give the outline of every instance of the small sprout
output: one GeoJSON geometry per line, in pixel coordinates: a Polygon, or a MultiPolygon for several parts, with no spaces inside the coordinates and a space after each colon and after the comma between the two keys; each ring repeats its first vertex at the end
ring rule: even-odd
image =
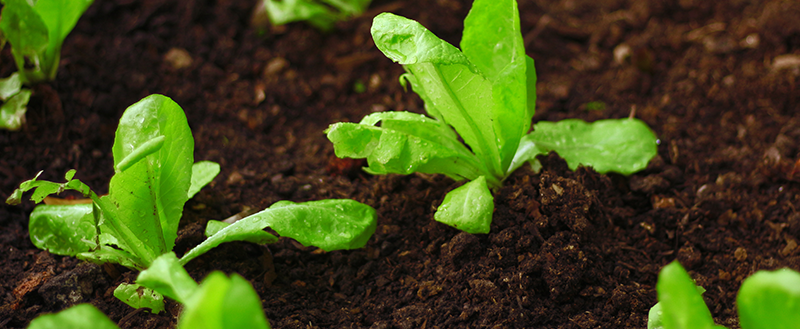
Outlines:
{"type": "MultiPolygon", "coordinates": [[[[80,17],[94,0],[40,0],[36,1],[16,0],[2,0],[4,5],[0,14],[0,31],[11,46],[11,50],[22,79],[25,84],[31,84],[55,79],[59,65],[61,48],[64,40],[74,27],[80,17]]],[[[4,42],[0,42],[1,50],[4,42]]]]}

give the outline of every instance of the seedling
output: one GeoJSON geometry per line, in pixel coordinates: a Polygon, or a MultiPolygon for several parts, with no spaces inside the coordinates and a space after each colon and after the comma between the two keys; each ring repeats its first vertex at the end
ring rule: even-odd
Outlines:
{"type": "MultiPolygon", "coordinates": [[[[774,271],[759,271],[744,280],[737,296],[737,306],[741,329],[783,329],[796,328],[800,320],[800,273],[787,269],[774,271]]],[[[649,311],[648,329],[681,329],[726,328],[715,324],[712,317],[701,296],[702,288],[696,287],[688,274],[678,262],[674,261],[663,268],[659,275],[657,289],[659,302],[649,311]]]]}
{"type": "Polygon", "coordinates": [[[60,59],[61,48],[64,40],[74,27],[80,17],[93,1],[89,0],[1,0],[4,5],[0,14],[0,50],[6,40],[11,45],[13,57],[23,82],[29,84],[55,79],[60,59]]]}
{"type": "Polygon", "coordinates": [[[261,5],[255,10],[260,11],[265,11],[272,25],[277,26],[299,21],[306,21],[311,25],[321,30],[326,31],[332,29],[334,24],[338,21],[344,20],[354,16],[360,15],[369,5],[372,0],[262,0],[261,5]]]}
{"type": "MultiPolygon", "coordinates": [[[[180,289],[180,295],[174,295],[184,307],[179,318],[177,328],[222,329],[250,328],[259,329],[270,329],[269,323],[265,317],[259,297],[247,280],[235,274],[228,277],[220,272],[213,272],[198,286],[178,263],[174,254],[168,253],[156,259],[151,268],[142,272],[138,280],[151,284],[153,288],[167,296],[172,296],[176,289],[180,289]],[[164,278],[176,278],[176,281],[164,280],[164,278]],[[161,279],[157,275],[164,275],[161,279]]],[[[59,313],[41,316],[33,320],[28,329],[119,329],[116,325],[90,304],[80,304],[59,313]]]]}
{"type": "Polygon", "coordinates": [[[536,76],[533,59],[525,55],[516,0],[475,0],[464,24],[461,50],[440,39],[417,22],[389,13],[380,14],[374,19],[371,31],[376,46],[389,58],[403,65],[406,72],[399,81],[404,85],[409,84],[425,103],[427,116],[406,112],[386,112],[369,114],[358,123],[335,123],[325,131],[338,157],[367,158],[368,167],[364,169],[371,174],[439,173],[454,179],[471,181],[448,194],[434,216],[436,220],[471,233],[489,233],[494,201],[489,190],[501,186],[503,180],[524,163],[535,160],[535,156],[555,151],[574,169],[580,165],[591,166],[601,174],[612,171],[628,175],[644,168],[657,151],[655,134],[641,121],[636,119],[601,120],[590,124],[579,120],[566,120],[559,122],[539,122],[528,135],[534,113],[536,76]]]}
{"type": "Polygon", "coordinates": [[[31,95],[31,90],[22,87],[22,81],[18,72],[14,72],[10,77],[4,79],[0,79],[0,129],[15,130],[19,129],[24,122],[27,109],[27,105],[31,95]]]}
{"type": "MultiPolygon", "coordinates": [[[[29,227],[31,239],[36,246],[56,254],[73,256],[97,263],[113,262],[138,270],[149,268],[156,257],[170,253],[175,243],[178,225],[185,202],[219,173],[219,164],[201,161],[192,165],[194,142],[183,111],[175,102],[165,96],[151,95],[127,109],[120,120],[113,149],[114,162],[116,173],[111,179],[108,196],[100,197],[81,181],[74,178],[75,171],[71,170],[65,175],[66,182],[61,184],[33,179],[22,183],[6,202],[13,204],[19,203],[25,191],[35,189],[31,199],[38,203],[48,195],[66,190],[75,190],[91,198],[92,203],[67,206],[39,206],[32,212],[29,227]]],[[[281,235],[294,238],[304,244],[328,250],[361,248],[375,231],[377,214],[373,208],[352,200],[324,200],[303,203],[281,201],[263,211],[245,218],[228,226],[212,221],[208,239],[185,254],[181,260],[183,264],[222,243],[232,241],[275,242],[278,238],[262,230],[269,226],[281,235]]],[[[153,296],[129,304],[135,307],[148,307],[156,311],[159,297],[158,293],[142,292],[142,296],[153,296]]],[[[114,294],[125,301],[138,291],[122,286],[114,294]]]]}

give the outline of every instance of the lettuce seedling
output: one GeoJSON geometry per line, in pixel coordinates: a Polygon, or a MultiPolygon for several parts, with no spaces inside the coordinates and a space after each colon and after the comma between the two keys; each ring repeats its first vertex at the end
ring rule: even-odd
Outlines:
{"type": "MultiPolygon", "coordinates": [[[[24,83],[29,84],[55,79],[60,59],[61,48],[64,40],[74,27],[80,17],[94,0],[1,0],[4,5],[0,14],[0,30],[4,38],[11,46],[16,65],[24,83]]],[[[0,41],[1,47],[5,41],[0,41]]]]}
{"type": "MultiPolygon", "coordinates": [[[[737,297],[737,307],[741,329],[765,329],[796,328],[800,320],[800,273],[787,269],[782,269],[777,271],[758,271],[743,282],[737,297]]],[[[648,329],[720,329],[725,327],[715,324],[710,312],[700,295],[704,290],[700,287],[696,287],[689,275],[677,261],[673,261],[660,272],[657,284],[658,302],[649,312],[648,329]]]]}
{"type": "Polygon", "coordinates": [[[336,22],[355,16],[362,14],[369,5],[372,0],[262,0],[262,6],[255,10],[265,10],[270,22],[274,26],[284,25],[291,22],[304,21],[317,28],[324,31],[330,30],[336,22]]]}
{"type": "MultiPolygon", "coordinates": [[[[168,253],[156,259],[151,268],[140,273],[139,280],[151,285],[154,289],[169,297],[177,288],[181,291],[176,300],[182,304],[183,308],[177,324],[177,329],[235,329],[242,328],[265,329],[271,328],[264,314],[260,298],[247,280],[238,275],[234,274],[229,277],[220,272],[213,272],[198,286],[179,264],[174,254],[168,253]],[[163,278],[178,278],[175,281],[163,278]]],[[[81,304],[58,313],[40,316],[32,321],[28,329],[115,329],[119,328],[98,310],[89,304],[81,304]]]]}
{"type": "MultiPolygon", "coordinates": [[[[66,182],[62,184],[34,179],[22,183],[6,202],[13,204],[19,203],[24,191],[34,190],[31,199],[38,203],[48,195],[66,190],[75,190],[92,199],[93,203],[67,206],[40,205],[33,210],[29,224],[31,239],[36,246],[56,254],[73,256],[97,263],[113,262],[138,270],[149,268],[156,257],[171,252],[176,240],[179,221],[185,202],[220,172],[218,164],[206,161],[192,164],[194,143],[184,112],[173,100],[161,95],[151,95],[128,108],[121,118],[113,147],[114,162],[116,173],[111,179],[108,195],[100,197],[81,181],[74,178],[75,171],[71,170],[65,175],[66,182]]],[[[278,238],[264,231],[269,226],[281,235],[294,238],[304,244],[317,246],[324,250],[351,249],[362,247],[375,231],[377,214],[373,207],[351,200],[323,200],[300,203],[281,201],[267,209],[228,225],[212,221],[208,239],[185,254],[181,260],[183,264],[222,243],[232,241],[275,242],[278,238]]],[[[160,295],[120,285],[115,295],[133,307],[147,307],[157,312],[160,295]],[[140,297],[132,298],[138,292],[140,297]]]]}
{"type": "Polygon", "coordinates": [[[156,257],[172,250],[177,234],[178,224],[186,201],[219,173],[219,165],[209,161],[193,163],[194,142],[183,110],[173,100],[161,95],[151,95],[126,109],[119,123],[112,150],[116,174],[110,180],[108,195],[100,197],[81,181],[74,178],[75,170],[70,170],[65,176],[66,182],[58,183],[37,180],[38,176],[23,183],[6,201],[11,204],[19,204],[23,192],[34,189],[31,199],[38,203],[48,195],[66,190],[75,190],[90,198],[93,203],[67,206],[40,205],[32,212],[29,227],[32,242],[38,247],[60,255],[67,255],[98,263],[110,262],[137,269],[146,269],[156,257]]]}
{"type": "Polygon", "coordinates": [[[25,114],[27,110],[27,105],[31,95],[31,89],[22,88],[22,80],[18,72],[14,72],[10,77],[4,79],[0,79],[0,129],[17,130],[21,127],[25,120],[25,114]]]}
{"type": "Polygon", "coordinates": [[[655,134],[641,121],[634,119],[602,120],[591,124],[578,120],[537,123],[528,135],[534,113],[536,76],[533,59],[525,55],[516,0],[475,0],[464,24],[461,50],[440,39],[417,22],[386,12],[375,17],[371,31],[376,46],[389,58],[403,65],[406,72],[399,81],[404,85],[409,84],[424,102],[428,116],[406,112],[386,112],[369,114],[358,123],[335,123],[325,130],[338,158],[367,158],[368,167],[364,169],[371,174],[410,174],[415,172],[443,174],[456,180],[466,180],[470,182],[450,192],[434,216],[436,220],[471,233],[488,233],[493,210],[493,201],[489,189],[498,187],[516,168],[540,155],[556,150],[574,170],[579,165],[591,166],[600,173],[612,171],[628,175],[644,168],[657,151],[655,134]]]}

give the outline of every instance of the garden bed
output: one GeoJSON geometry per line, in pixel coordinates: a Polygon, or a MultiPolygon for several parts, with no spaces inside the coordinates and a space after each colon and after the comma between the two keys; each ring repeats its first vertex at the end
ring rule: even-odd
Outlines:
{"type": "MultiPolygon", "coordinates": [[[[371,176],[360,171],[361,162],[337,160],[323,132],[330,123],[359,120],[368,113],[389,110],[424,112],[422,101],[397,83],[403,69],[375,49],[369,32],[372,16],[387,10],[416,20],[444,39],[457,45],[470,2],[449,0],[375,1],[365,16],[340,24],[328,35],[300,23],[264,32],[248,26],[255,1],[118,0],[94,2],[65,42],[57,81],[34,87],[25,127],[19,132],[0,131],[0,198],[4,199],[23,181],[43,170],[42,178],[59,181],[68,169],[77,169],[77,177],[102,194],[113,174],[111,148],[117,122],[125,108],[153,92],[171,97],[184,109],[195,138],[195,159],[220,162],[222,173],[186,205],[175,250],[179,256],[202,240],[206,221],[262,209],[279,200],[307,201],[329,198],[353,198],[378,209],[378,231],[364,249],[326,253],[286,239],[267,247],[244,243],[227,243],[189,263],[186,270],[198,281],[214,270],[240,274],[256,287],[273,328],[643,328],[656,297],[654,288],[659,269],[677,257],[706,291],[703,296],[718,323],[737,328],[734,300],[742,280],[759,269],[800,268],[800,121],[800,4],[792,1],[734,1],[719,3],[696,1],[518,1],[527,53],[536,60],[538,101],[534,121],[579,118],[591,121],[633,115],[647,122],[660,139],[659,154],[645,170],[631,176],[601,175],[584,167],[572,173],[555,154],[542,158],[543,169],[536,174],[526,166],[515,172],[495,194],[495,217],[489,235],[469,235],[432,220],[446,192],[462,184],[439,175],[371,176]]],[[[28,238],[27,218],[34,204],[0,207],[0,293],[0,327],[24,328],[33,317],[81,303],[92,303],[123,328],[174,328],[178,305],[172,302],[161,315],[134,311],[111,294],[120,282],[133,282],[136,273],[122,267],[92,265],[36,249],[28,238]]],[[[0,54],[0,77],[6,77],[16,70],[8,46],[0,54]]]]}

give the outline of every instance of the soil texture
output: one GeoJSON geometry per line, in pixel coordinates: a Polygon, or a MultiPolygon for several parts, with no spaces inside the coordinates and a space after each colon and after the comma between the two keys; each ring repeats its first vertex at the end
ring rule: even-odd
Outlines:
{"type": "MultiPolygon", "coordinates": [[[[180,255],[201,241],[206,221],[265,208],[279,200],[307,201],[329,198],[353,198],[378,209],[378,230],[364,249],[326,253],[285,238],[269,246],[230,242],[191,262],[186,268],[197,281],[215,270],[240,274],[252,283],[274,328],[645,328],[649,308],[656,303],[655,285],[660,268],[678,258],[705,291],[704,297],[718,323],[737,329],[735,297],[742,280],[759,269],[800,268],[800,4],[790,0],[699,1],[695,0],[519,0],[526,52],[536,60],[538,100],[534,121],[579,118],[590,121],[633,115],[649,124],[660,139],[659,152],[647,169],[631,176],[601,175],[586,167],[571,172],[556,154],[540,158],[544,168],[537,173],[526,166],[513,174],[495,194],[495,212],[490,235],[470,235],[433,221],[433,213],[447,192],[463,184],[438,175],[372,176],[361,172],[362,161],[338,161],[322,131],[332,122],[357,121],[373,111],[424,111],[420,98],[397,83],[403,70],[376,50],[369,33],[372,17],[387,10],[416,20],[447,41],[457,44],[471,1],[439,0],[375,1],[365,15],[337,25],[332,33],[323,33],[301,23],[263,31],[248,25],[256,1],[96,0],[65,41],[57,80],[34,87],[25,127],[17,132],[0,131],[0,196],[4,201],[19,184],[44,170],[41,178],[60,181],[68,169],[99,193],[105,193],[113,172],[111,150],[116,124],[125,108],[151,93],[171,96],[185,111],[195,138],[195,159],[220,162],[223,172],[185,206],[175,252],[180,255]]],[[[24,328],[34,317],[81,303],[93,303],[122,328],[174,328],[180,309],[174,302],[160,315],[135,311],[114,298],[111,291],[121,282],[133,282],[137,273],[118,266],[99,266],[37,250],[28,239],[27,218],[35,205],[28,201],[19,206],[0,206],[0,328],[24,328]]],[[[0,76],[7,77],[16,69],[8,46],[0,52],[0,76]]]]}

